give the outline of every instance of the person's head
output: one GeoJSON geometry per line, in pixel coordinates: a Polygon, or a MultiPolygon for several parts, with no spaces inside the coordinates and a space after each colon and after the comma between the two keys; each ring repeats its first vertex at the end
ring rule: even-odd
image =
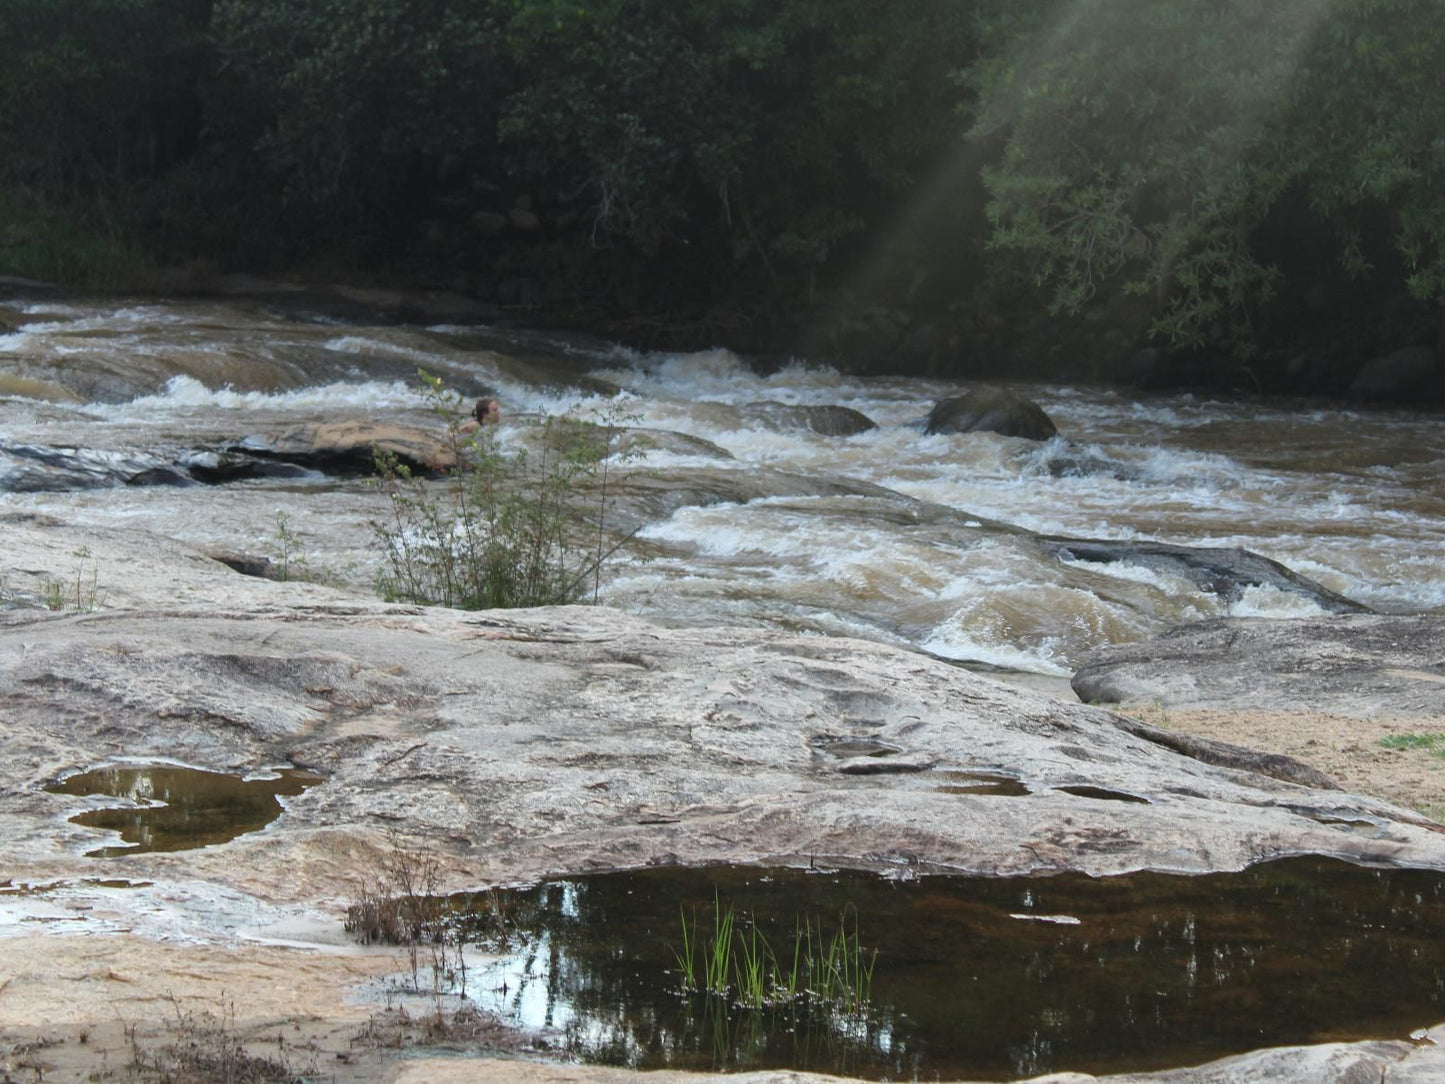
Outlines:
{"type": "Polygon", "coordinates": [[[500,404],[496,398],[484,397],[477,400],[472,415],[479,424],[494,424],[500,420],[500,404]]]}

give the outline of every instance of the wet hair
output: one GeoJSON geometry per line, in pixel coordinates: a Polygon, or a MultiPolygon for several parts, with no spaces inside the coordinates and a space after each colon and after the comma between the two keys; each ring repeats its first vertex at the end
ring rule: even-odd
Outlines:
{"type": "Polygon", "coordinates": [[[499,403],[495,398],[489,397],[484,397],[477,400],[471,415],[479,422],[483,422],[495,406],[499,411],[499,403]]]}

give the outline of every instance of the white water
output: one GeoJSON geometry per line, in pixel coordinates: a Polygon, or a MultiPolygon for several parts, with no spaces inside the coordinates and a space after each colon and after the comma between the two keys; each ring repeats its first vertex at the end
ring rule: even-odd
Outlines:
{"type": "MultiPolygon", "coordinates": [[[[1153,635],[1174,623],[1221,615],[1291,617],[1322,612],[1300,594],[1253,587],[1231,604],[1145,565],[1058,560],[985,525],[992,520],[1046,534],[1248,548],[1367,605],[1392,612],[1445,611],[1445,428],[1440,419],[1410,413],[1217,402],[1184,396],[1138,399],[1105,389],[1026,388],[1054,418],[1064,437],[1044,445],[990,435],[924,436],[919,421],[954,385],[914,379],[848,378],[825,365],[796,363],[763,377],[724,349],[681,355],[639,355],[619,348],[591,350],[537,336],[464,327],[340,326],[337,321],[215,303],[10,305],[0,315],[21,328],[0,338],[1,441],[160,451],[215,444],[299,420],[361,416],[435,426],[412,378],[421,366],[467,391],[494,389],[509,416],[569,412],[700,437],[731,452],[731,462],[676,448],[627,467],[686,479],[706,473],[781,470],[810,479],[843,478],[965,513],[946,522],[900,523],[880,498],[808,495],[683,507],[642,529],[636,546],[652,559],[625,561],[604,588],[604,601],[666,621],[741,623],[907,643],[946,657],[1048,675],[1067,675],[1091,647],[1153,635]],[[759,402],[849,406],[875,420],[879,428],[847,439],[769,428],[741,408],[759,402]],[[551,357],[625,389],[616,400],[538,375],[514,357],[551,357]],[[1057,474],[1050,461],[1069,456],[1092,461],[1092,471],[1057,474]],[[70,407],[44,402],[68,388],[83,401],[70,407]]],[[[276,513],[286,514],[312,566],[364,586],[376,564],[363,524],[378,497],[359,483],[299,485],[293,482],[190,489],[137,488],[0,496],[0,505],[36,508],[87,523],[138,525],[188,542],[264,552],[275,544],[276,513]]]]}

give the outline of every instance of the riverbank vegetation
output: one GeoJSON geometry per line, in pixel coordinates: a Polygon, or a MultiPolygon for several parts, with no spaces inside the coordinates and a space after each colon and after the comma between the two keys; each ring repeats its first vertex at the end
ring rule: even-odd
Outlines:
{"type": "Polygon", "coordinates": [[[1120,377],[1281,390],[1438,394],[1440,366],[1419,363],[1402,386],[1356,382],[1362,361],[1406,347],[1440,348],[1445,321],[1445,159],[1432,123],[1445,103],[1445,9],[1431,0],[927,0],[882,4],[861,0],[687,0],[662,5],[638,0],[9,0],[0,13],[0,272],[94,285],[155,284],[233,270],[376,276],[459,290],[525,322],[585,326],[644,345],[715,345],[826,356],[865,371],[1120,377]]]}
{"type": "Polygon", "coordinates": [[[432,375],[422,372],[423,389],[444,428],[445,460],[440,481],[415,473],[389,453],[377,451],[378,483],[387,498],[387,514],[369,525],[384,557],[376,587],[386,600],[469,609],[515,608],[597,602],[603,566],[623,544],[609,537],[607,520],[613,429],[569,418],[545,416],[526,430],[527,447],[505,448],[491,426],[469,423],[461,396],[432,375]]]}

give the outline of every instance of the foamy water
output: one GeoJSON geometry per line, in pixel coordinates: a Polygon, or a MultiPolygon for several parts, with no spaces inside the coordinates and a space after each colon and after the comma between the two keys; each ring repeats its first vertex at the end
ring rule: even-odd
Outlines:
{"type": "MultiPolygon", "coordinates": [[[[675,445],[618,469],[656,473],[690,488],[729,473],[743,481],[768,470],[799,479],[797,496],[684,505],[644,526],[604,589],[603,601],[668,622],[746,624],[904,643],[957,660],[1062,677],[1094,647],[1156,634],[1173,624],[1215,616],[1303,617],[1322,611],[1294,592],[1252,587],[1228,601],[1148,564],[1063,560],[996,522],[1047,535],[1248,548],[1367,605],[1392,612],[1445,611],[1445,428],[1438,419],[1398,412],[1216,402],[1187,396],[1135,398],[1105,389],[1027,388],[1056,421],[1062,437],[1043,445],[991,435],[926,436],[921,419],[954,386],[937,381],[846,377],[825,364],[794,363],[763,376],[726,349],[667,356],[486,328],[365,326],[216,304],[103,306],[72,303],[20,306],[27,322],[0,338],[0,440],[150,450],[201,445],[296,420],[363,416],[419,425],[438,424],[414,377],[423,368],[465,389],[489,388],[504,401],[504,442],[520,440],[528,416],[564,413],[702,438],[728,451],[731,461],[675,445]],[[852,407],[879,427],[846,439],[763,423],[750,403],[852,407]],[[617,398],[533,376],[516,357],[548,357],[623,389],[617,398]],[[122,389],[110,398],[63,409],[30,397],[60,387],[122,389]],[[823,496],[822,480],[881,487],[893,495],[823,496]],[[937,505],[948,515],[906,511],[937,505]]],[[[265,550],[278,512],[288,515],[310,563],[364,586],[378,556],[360,528],[378,497],[357,483],[318,486],[305,494],[249,482],[219,489],[140,489],[0,497],[82,522],[139,525],[185,540],[265,550]]]]}

